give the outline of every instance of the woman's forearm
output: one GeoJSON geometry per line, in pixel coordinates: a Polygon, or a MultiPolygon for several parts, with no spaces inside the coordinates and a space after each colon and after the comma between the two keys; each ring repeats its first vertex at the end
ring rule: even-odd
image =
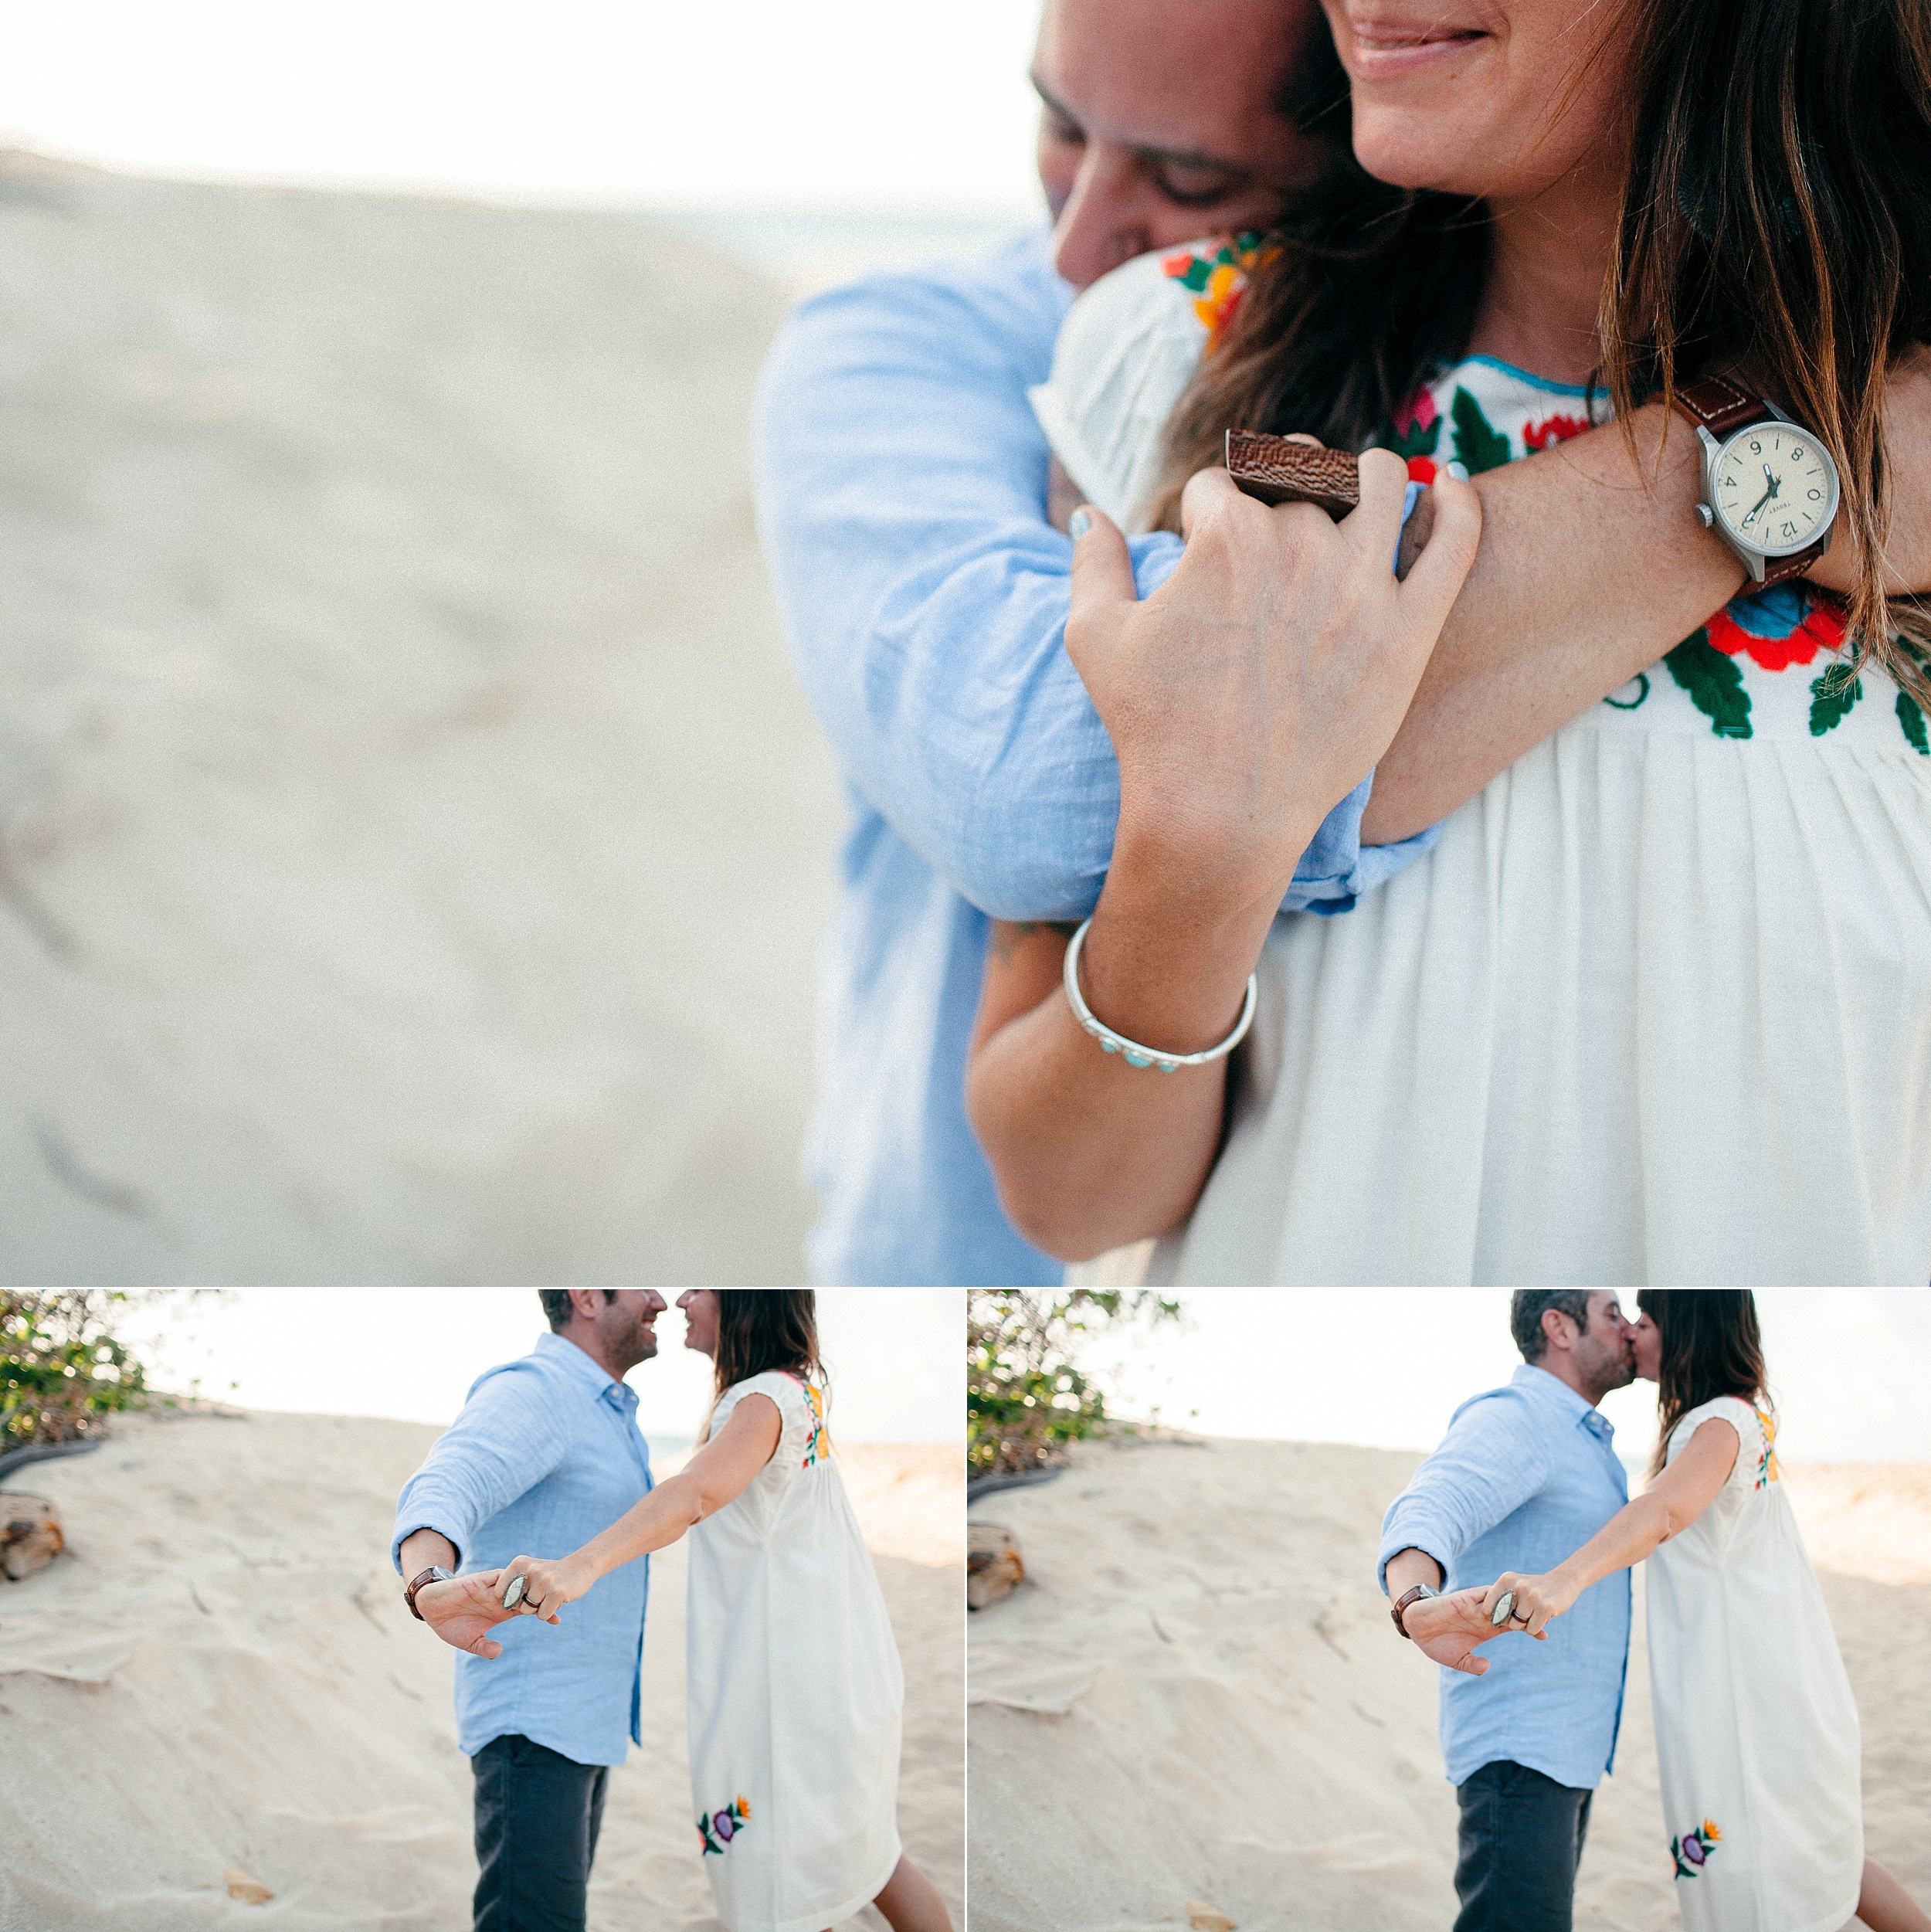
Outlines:
{"type": "Polygon", "coordinates": [[[1644,1494],[1624,1506],[1597,1535],[1559,1566],[1556,1573],[1573,1598],[1604,1577],[1643,1560],[1682,1526],[1673,1522],[1668,1503],[1654,1494],[1644,1494]]]}
{"type": "MultiPolygon", "coordinates": [[[[1001,928],[996,932],[967,1081],[968,1108],[1010,1216],[1027,1238],[1059,1258],[1075,1261],[1176,1227],[1193,1208],[1213,1164],[1221,1136],[1227,1061],[1166,1074],[1106,1053],[1077,1024],[1060,986],[1067,940],[1056,929],[1001,928]]],[[[1091,1010],[1118,1033],[1172,1052],[1193,1052],[1217,1044],[1233,1027],[1271,919],[1271,908],[1195,909],[1152,879],[1135,890],[1142,866],[1130,850],[1116,861],[1082,951],[1082,987],[1091,1010]]]]}
{"type": "Polygon", "coordinates": [[[710,1513],[701,1486],[687,1469],[663,1480],[615,1523],[581,1547],[567,1561],[581,1567],[592,1581],[638,1557],[669,1546],[710,1513]]]}
{"type": "MultiPolygon", "coordinates": [[[[1361,832],[1366,843],[1386,844],[1412,836],[1452,813],[1522,754],[1654,664],[1695,631],[1743,586],[1743,565],[1694,513],[1702,491],[1700,446],[1689,423],[1653,404],[1631,419],[1635,456],[1619,426],[1601,428],[1477,477],[1484,518],[1476,560],[1444,629],[1403,725],[1380,763],[1361,832]]],[[[1931,584],[1931,464],[1892,462],[1892,521],[1885,559],[1887,589],[1894,593],[1931,584]]],[[[1886,395],[1886,440],[1893,453],[1921,450],[1931,437],[1931,372],[1922,355],[1892,375],[1886,395]]],[[[1847,592],[1856,580],[1856,549],[1845,533],[1807,576],[1824,589],[1847,592]]]]}

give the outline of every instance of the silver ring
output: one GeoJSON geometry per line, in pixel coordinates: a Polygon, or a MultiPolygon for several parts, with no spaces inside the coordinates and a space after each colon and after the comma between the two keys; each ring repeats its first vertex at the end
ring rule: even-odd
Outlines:
{"type": "Polygon", "coordinates": [[[503,1607],[507,1610],[514,1610],[524,1598],[528,1577],[520,1572],[513,1577],[505,1590],[502,1601],[503,1607]]]}
{"type": "Polygon", "coordinates": [[[1493,1608],[1491,1618],[1492,1628],[1498,1628],[1505,1623],[1514,1620],[1513,1613],[1516,1594],[1512,1589],[1503,1593],[1493,1608]]]}

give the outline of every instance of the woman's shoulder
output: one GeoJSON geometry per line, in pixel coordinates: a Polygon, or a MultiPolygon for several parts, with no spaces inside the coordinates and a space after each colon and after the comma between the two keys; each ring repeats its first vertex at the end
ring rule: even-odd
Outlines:
{"type": "Polygon", "coordinates": [[[795,1374],[785,1371],[767,1370],[731,1384],[719,1397],[715,1413],[720,1417],[748,1395],[762,1395],[772,1401],[782,1415],[789,1415],[802,1405],[809,1407],[806,1385],[795,1374]]]}
{"type": "Polygon", "coordinates": [[[1769,1414],[1749,1400],[1732,1396],[1715,1397],[1684,1413],[1672,1428],[1668,1445],[1671,1458],[1682,1452],[1703,1424],[1713,1421],[1726,1421],[1736,1431],[1739,1448],[1732,1480],[1746,1477],[1749,1484],[1760,1489],[1777,1479],[1773,1443],[1776,1425],[1769,1414]]]}

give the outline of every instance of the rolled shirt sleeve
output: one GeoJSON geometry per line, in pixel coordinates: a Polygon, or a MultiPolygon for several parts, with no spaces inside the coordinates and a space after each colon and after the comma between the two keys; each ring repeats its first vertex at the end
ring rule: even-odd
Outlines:
{"type": "Polygon", "coordinates": [[[419,1529],[434,1529],[456,1546],[460,1569],[473,1547],[477,1528],[553,1473],[569,1452],[569,1437],[537,1377],[498,1371],[477,1384],[458,1418],[438,1440],[400,1492],[392,1543],[392,1563],[401,1574],[401,1544],[419,1529]]]}
{"type": "MultiPolygon", "coordinates": [[[[1050,270],[1043,237],[1032,237],[976,270],[875,278],[818,297],[796,310],[774,346],[761,382],[755,436],[761,522],[798,674],[854,788],[926,864],[973,905],[999,919],[1071,921],[1091,912],[1109,864],[1118,808],[1118,770],[1111,742],[1064,650],[1072,545],[1044,517],[1047,447],[1025,392],[1046,376],[1067,293],[1050,270]]],[[[1372,779],[1335,808],[1304,856],[1283,909],[1341,912],[1433,844],[1434,828],[1400,845],[1363,850],[1359,831],[1372,779]]],[[[1141,596],[1164,583],[1181,555],[1177,538],[1156,532],[1130,545],[1141,596]]]]}
{"type": "Polygon", "coordinates": [[[1533,1412],[1504,1397],[1472,1402],[1458,1415],[1443,1441],[1386,1513],[1377,1564],[1377,1581],[1386,1595],[1387,1564],[1405,1548],[1418,1548],[1441,1564],[1445,1581],[1461,1553],[1536,1496],[1549,1481],[1553,1456],[1546,1428],[1537,1428],[1533,1412]]]}

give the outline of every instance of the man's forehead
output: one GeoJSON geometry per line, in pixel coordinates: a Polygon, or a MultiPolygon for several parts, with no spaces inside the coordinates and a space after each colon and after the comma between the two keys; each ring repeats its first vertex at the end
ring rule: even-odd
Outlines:
{"type": "Polygon", "coordinates": [[[1175,155],[1226,161],[1239,161],[1256,141],[1277,138],[1281,124],[1275,104],[1290,62],[1304,44],[1315,12],[1315,0],[1046,0],[1033,70],[1036,85],[1050,104],[1067,114],[1091,134],[1175,155]]]}

